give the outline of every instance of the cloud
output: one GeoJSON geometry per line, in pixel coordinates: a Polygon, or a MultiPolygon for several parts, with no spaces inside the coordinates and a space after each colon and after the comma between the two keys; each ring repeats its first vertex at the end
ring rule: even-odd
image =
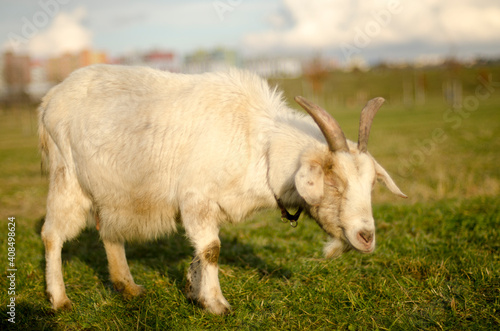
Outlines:
{"type": "Polygon", "coordinates": [[[90,48],[92,43],[92,33],[81,22],[86,18],[87,13],[84,7],[79,7],[71,12],[59,12],[54,18],[46,30],[42,30],[30,39],[28,45],[29,52],[32,56],[39,57],[46,57],[57,56],[67,52],[72,53],[80,51],[86,48],[90,48]]]}
{"type": "Polygon", "coordinates": [[[247,34],[242,41],[247,48],[260,51],[272,49],[300,50],[314,48],[319,49],[338,48],[352,46],[359,49],[400,44],[419,43],[433,45],[492,44],[496,43],[496,47],[500,52],[500,3],[496,0],[464,0],[460,1],[444,0],[427,0],[413,1],[391,0],[358,1],[350,0],[311,0],[307,1],[297,0],[283,0],[283,9],[286,13],[274,13],[270,15],[273,22],[287,21],[291,18],[292,24],[280,29],[280,24],[273,24],[265,31],[247,34]]]}

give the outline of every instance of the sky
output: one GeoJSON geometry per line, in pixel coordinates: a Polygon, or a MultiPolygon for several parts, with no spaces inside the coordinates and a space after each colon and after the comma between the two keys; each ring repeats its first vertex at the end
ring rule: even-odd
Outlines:
{"type": "Polygon", "coordinates": [[[146,0],[141,1],[121,0],[2,0],[0,15],[0,45],[3,50],[9,49],[30,54],[33,58],[45,58],[89,48],[106,52],[112,57],[138,51],[165,50],[184,55],[199,49],[209,50],[218,47],[235,49],[245,56],[312,55],[327,55],[335,57],[341,62],[346,62],[355,57],[362,57],[369,61],[396,61],[449,56],[464,58],[477,56],[500,57],[500,1],[496,0],[262,0],[146,0]]]}

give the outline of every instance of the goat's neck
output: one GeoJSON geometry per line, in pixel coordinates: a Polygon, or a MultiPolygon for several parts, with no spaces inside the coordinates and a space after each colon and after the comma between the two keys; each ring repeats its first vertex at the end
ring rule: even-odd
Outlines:
{"type": "Polygon", "coordinates": [[[273,194],[282,201],[285,207],[290,208],[305,206],[305,202],[296,191],[295,182],[295,175],[299,169],[301,156],[309,149],[318,147],[322,144],[313,136],[289,124],[279,124],[276,131],[270,137],[270,141],[268,151],[268,180],[269,186],[273,194]]]}

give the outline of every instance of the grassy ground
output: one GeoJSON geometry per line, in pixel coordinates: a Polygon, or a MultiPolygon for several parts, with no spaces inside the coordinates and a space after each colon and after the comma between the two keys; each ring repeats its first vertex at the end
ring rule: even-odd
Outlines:
{"type": "MultiPolygon", "coordinates": [[[[39,329],[80,329],[127,330],[131,329],[214,330],[235,329],[280,330],[312,329],[381,330],[459,330],[474,329],[491,330],[500,328],[500,239],[499,235],[500,215],[500,137],[500,86],[471,112],[444,115],[450,108],[435,95],[427,99],[425,104],[408,107],[392,97],[377,115],[369,145],[370,151],[386,168],[410,198],[406,201],[398,200],[379,187],[374,193],[374,215],[377,221],[377,250],[371,255],[349,253],[336,260],[323,260],[321,251],[325,236],[313,221],[303,218],[296,229],[279,222],[279,210],[260,213],[244,224],[224,227],[221,233],[220,281],[224,294],[233,307],[233,313],[223,317],[210,315],[184,298],[185,274],[193,253],[182,232],[154,243],[127,245],[130,269],[137,282],[148,289],[146,296],[125,302],[109,283],[104,250],[95,230],[90,229],[63,248],[64,275],[68,295],[75,305],[72,311],[53,313],[45,296],[43,245],[39,235],[45,213],[47,180],[41,176],[36,136],[36,116],[29,110],[8,110],[0,113],[0,250],[4,267],[0,269],[0,328],[39,329]],[[8,286],[7,217],[16,217],[16,325],[7,322],[8,286]]],[[[349,137],[355,139],[360,106],[324,98],[325,107],[332,110],[349,137]]],[[[297,94],[292,83],[285,82],[286,95],[297,94]]],[[[475,84],[470,83],[471,89],[464,91],[464,96],[474,95],[475,84]]]]}

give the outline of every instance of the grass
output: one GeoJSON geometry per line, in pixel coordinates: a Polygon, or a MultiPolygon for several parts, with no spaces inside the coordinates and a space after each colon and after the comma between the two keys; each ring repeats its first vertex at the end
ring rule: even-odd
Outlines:
{"type": "MultiPolygon", "coordinates": [[[[437,98],[430,98],[424,105],[407,108],[395,99],[389,100],[376,117],[369,145],[370,151],[391,174],[410,199],[400,201],[379,187],[374,193],[374,214],[377,224],[377,248],[374,254],[362,255],[351,252],[336,260],[322,259],[321,251],[325,236],[313,221],[302,218],[296,230],[279,221],[279,211],[269,211],[257,214],[246,223],[226,226],[221,231],[220,283],[225,295],[234,309],[229,316],[212,316],[187,300],[183,294],[186,271],[191,259],[192,249],[180,230],[178,234],[151,243],[127,245],[127,253],[131,270],[137,282],[148,289],[145,296],[127,302],[113,289],[108,276],[104,249],[95,230],[87,230],[63,248],[63,266],[67,292],[74,305],[74,310],[54,313],[45,297],[43,245],[39,235],[45,213],[47,180],[41,176],[36,134],[36,115],[29,109],[7,110],[0,113],[0,245],[5,267],[0,269],[1,329],[62,330],[98,329],[103,330],[234,330],[332,330],[491,330],[500,328],[500,242],[499,231],[500,219],[499,126],[500,90],[482,102],[457,128],[442,118],[447,106],[437,98]],[[7,217],[16,217],[16,325],[7,322],[7,217]],[[435,129],[442,129],[447,138],[425,149],[435,129]],[[423,161],[414,152],[421,149],[423,161]],[[401,167],[407,161],[410,167],[401,167]]],[[[349,137],[355,139],[360,108],[325,98],[325,108],[332,109],[349,137]]],[[[295,93],[293,82],[283,82],[286,94],[295,93]]]]}

